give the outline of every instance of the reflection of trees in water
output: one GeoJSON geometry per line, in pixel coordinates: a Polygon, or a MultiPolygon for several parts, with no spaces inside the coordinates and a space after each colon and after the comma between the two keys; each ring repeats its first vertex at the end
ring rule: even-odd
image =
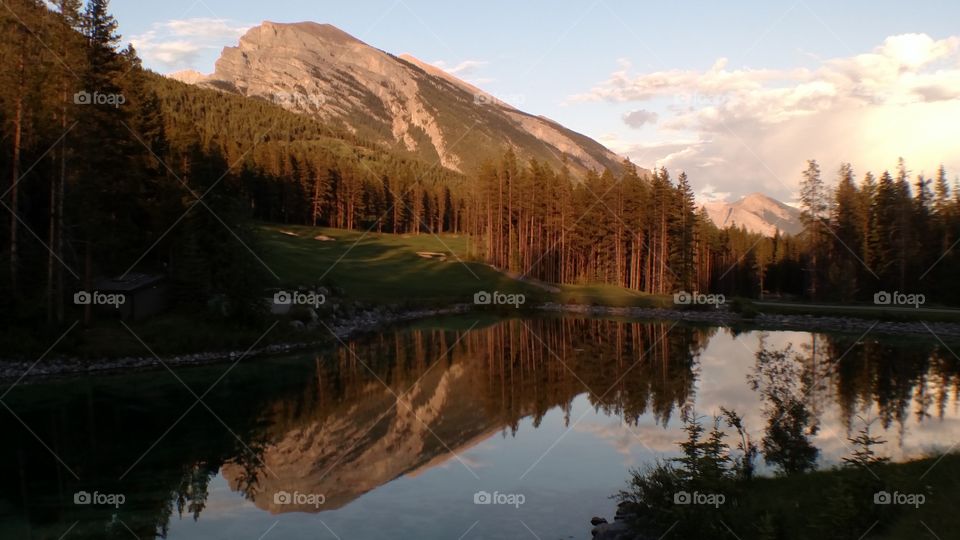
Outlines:
{"type": "Polygon", "coordinates": [[[748,382],[764,399],[764,415],[767,420],[763,444],[766,459],[786,472],[805,470],[804,463],[815,461],[817,452],[808,439],[817,433],[822,407],[831,402],[837,402],[848,436],[867,418],[877,417],[884,430],[896,425],[903,446],[907,420],[912,413],[918,423],[934,417],[942,419],[951,400],[956,404],[960,388],[960,362],[942,346],[921,342],[882,342],[866,339],[858,340],[851,336],[811,335],[809,342],[801,344],[799,353],[792,349],[770,350],[762,338],[754,370],[748,377],[748,382]]]}
{"type": "Polygon", "coordinates": [[[836,398],[849,433],[853,430],[854,420],[857,416],[877,415],[884,429],[897,425],[901,434],[901,445],[906,421],[912,413],[918,423],[931,418],[943,418],[951,398],[956,404],[960,387],[960,361],[941,345],[933,345],[922,342],[883,342],[867,339],[857,342],[850,336],[832,336],[827,339],[832,359],[844,354],[842,362],[834,362],[832,375],[836,398]]]}
{"type": "Polygon", "coordinates": [[[596,320],[551,319],[531,321],[513,320],[470,330],[416,329],[359,340],[316,357],[316,371],[300,389],[283,395],[266,407],[260,420],[265,445],[275,443],[280,477],[256,467],[237,476],[235,467],[223,472],[231,487],[255,502],[286,485],[293,474],[306,483],[297,486],[327,494],[327,508],[336,508],[369,488],[370,477],[345,488],[339,474],[336,483],[327,473],[332,466],[362,469],[378,459],[378,470],[404,474],[434,462],[500,429],[515,433],[526,417],[537,427],[551,409],[559,408],[568,420],[574,398],[585,394],[592,406],[635,423],[641,415],[650,413],[666,424],[673,410],[691,399],[694,381],[694,354],[703,348],[713,330],[658,323],[630,323],[596,320]],[[309,457],[309,463],[289,456],[294,446],[309,457]],[[429,424],[427,432],[418,428],[417,423],[429,424]],[[381,453],[383,448],[393,448],[388,456],[381,453]],[[408,411],[420,411],[412,420],[408,411]]]}
{"type": "Polygon", "coordinates": [[[383,335],[350,344],[352,352],[341,348],[318,358],[315,381],[300,393],[279,400],[269,408],[269,431],[277,436],[299,425],[342,412],[357,401],[383,392],[381,381],[401,396],[429,371],[461,366],[472,381],[469,391],[484,404],[482,414],[496,419],[515,432],[521,419],[530,415],[536,427],[550,409],[560,406],[568,416],[573,398],[587,392],[590,402],[604,413],[622,415],[628,423],[649,412],[665,425],[673,411],[691,398],[695,377],[695,357],[704,347],[715,329],[683,327],[664,323],[630,323],[602,320],[572,319],[546,319],[527,321],[514,320],[468,331],[418,330],[383,335]]]}
{"type": "Polygon", "coordinates": [[[206,463],[196,463],[186,469],[176,490],[176,505],[179,516],[183,517],[185,510],[195,521],[206,506],[209,482],[216,473],[216,470],[211,470],[206,463]]]}
{"type": "Polygon", "coordinates": [[[818,368],[815,345],[808,356],[795,352],[790,344],[782,350],[769,350],[762,336],[753,371],[746,377],[751,389],[758,392],[763,398],[763,415],[766,421],[765,433],[761,443],[762,452],[767,463],[775,466],[783,473],[788,475],[806,472],[814,468],[819,452],[810,440],[819,430],[819,417],[811,406],[810,398],[816,386],[818,368]]]}
{"type": "MultiPolygon", "coordinates": [[[[16,387],[5,400],[32,433],[10,414],[0,415],[0,430],[8,436],[0,449],[0,505],[15,511],[5,514],[22,521],[23,533],[14,537],[58,538],[75,522],[68,538],[131,538],[131,532],[142,538],[165,537],[175,512],[197,518],[205,508],[208,484],[226,460],[247,452],[230,431],[249,444],[261,437],[257,421],[264,406],[292,388],[303,388],[304,369],[290,369],[273,373],[270,385],[264,385],[262,374],[252,363],[234,369],[229,382],[204,396],[204,401],[223,420],[223,424],[201,406],[189,407],[195,400],[173,376],[156,373],[131,374],[118,379],[108,377],[77,379],[32,387],[16,387]],[[73,493],[81,491],[124,494],[127,502],[121,507],[73,504],[73,493]],[[57,460],[61,459],[80,477],[76,480],[57,460]]],[[[192,388],[206,388],[224,372],[225,365],[179,371],[179,376],[192,388]]],[[[12,521],[4,517],[3,527],[12,521]]]]}
{"type": "Polygon", "coordinates": [[[810,440],[818,432],[822,409],[828,403],[837,402],[848,436],[855,430],[854,418],[878,416],[884,430],[896,424],[903,446],[907,420],[911,412],[919,423],[935,416],[942,419],[951,400],[956,402],[960,388],[960,362],[941,346],[936,346],[923,342],[879,342],[871,340],[857,340],[853,337],[811,334],[807,342],[801,343],[798,352],[791,346],[778,350],[769,348],[762,335],[753,371],[746,377],[750,387],[761,395],[764,403],[763,413],[766,423],[762,445],[765,460],[789,475],[814,468],[818,452],[810,440]]]}

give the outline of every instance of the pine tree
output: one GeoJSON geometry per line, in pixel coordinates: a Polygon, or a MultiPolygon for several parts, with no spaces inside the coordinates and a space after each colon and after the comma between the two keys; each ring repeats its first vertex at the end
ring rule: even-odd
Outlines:
{"type": "Polygon", "coordinates": [[[868,171],[864,176],[859,192],[859,200],[857,206],[857,226],[861,233],[858,245],[862,260],[864,264],[858,267],[859,276],[858,283],[862,285],[875,280],[876,255],[873,249],[874,245],[870,238],[873,233],[873,221],[877,184],[873,174],[868,171]]]}
{"type": "Polygon", "coordinates": [[[31,36],[31,28],[38,23],[37,13],[41,9],[37,2],[30,0],[18,0],[10,6],[4,4],[3,23],[3,34],[12,37],[0,52],[12,61],[8,69],[3,70],[10,88],[8,100],[12,101],[11,128],[11,158],[10,185],[4,192],[9,200],[9,204],[4,203],[9,213],[9,281],[11,294],[15,297],[21,296],[22,292],[19,287],[20,257],[20,246],[19,229],[22,218],[20,214],[20,189],[25,133],[30,115],[28,100],[29,79],[38,64],[37,51],[31,36]]]}
{"type": "Polygon", "coordinates": [[[837,285],[837,292],[847,301],[851,300],[857,295],[858,286],[856,278],[858,273],[859,257],[858,253],[863,233],[859,219],[861,198],[857,190],[851,165],[845,162],[839,170],[839,180],[833,198],[835,202],[833,206],[831,220],[834,244],[832,250],[833,261],[832,282],[837,285]]]}
{"type": "Polygon", "coordinates": [[[870,242],[871,266],[880,279],[879,287],[884,288],[895,288],[898,265],[897,251],[898,247],[898,216],[899,196],[893,178],[888,171],[884,171],[877,185],[876,194],[874,198],[870,231],[870,242]]]}
{"type": "Polygon", "coordinates": [[[673,224],[671,238],[671,261],[670,265],[679,281],[679,287],[684,290],[692,290],[694,270],[694,240],[696,209],[693,190],[688,180],[686,173],[681,173],[678,178],[678,184],[676,188],[676,205],[672,216],[673,224]]]}
{"type": "Polygon", "coordinates": [[[828,199],[822,179],[819,164],[814,160],[809,160],[807,168],[804,172],[801,184],[801,198],[802,212],[801,217],[810,246],[809,285],[809,291],[812,298],[817,298],[820,292],[821,266],[823,259],[823,246],[825,238],[823,224],[828,208],[828,199]]]}
{"type": "Polygon", "coordinates": [[[954,217],[954,207],[946,172],[945,168],[942,164],[938,169],[936,178],[934,184],[933,217],[935,233],[936,237],[940,239],[939,253],[947,253],[955,241],[951,225],[954,217]]]}
{"type": "Polygon", "coordinates": [[[896,192],[896,234],[894,239],[897,276],[895,287],[900,290],[905,290],[910,268],[914,260],[915,252],[913,218],[915,211],[915,205],[912,199],[908,172],[903,158],[899,158],[897,167],[896,192]]]}
{"type": "Polygon", "coordinates": [[[58,151],[59,173],[50,177],[48,239],[50,249],[47,260],[47,319],[62,323],[64,319],[64,270],[61,265],[64,255],[64,204],[71,152],[69,129],[74,116],[72,104],[73,90],[78,82],[76,70],[83,66],[82,42],[78,33],[82,22],[80,12],[82,5],[81,0],[59,0],[55,2],[58,12],[57,24],[53,34],[56,41],[54,45],[59,54],[59,65],[55,66],[59,87],[59,126],[63,132],[58,151]]]}
{"type": "MultiPolygon", "coordinates": [[[[137,179],[128,177],[134,169],[128,158],[139,151],[131,148],[127,109],[120,103],[126,99],[119,82],[128,69],[116,48],[120,38],[116,33],[117,23],[108,10],[108,0],[91,0],[86,6],[82,26],[87,42],[87,67],[81,76],[84,99],[80,99],[78,135],[79,143],[78,178],[73,207],[76,219],[81,225],[84,254],[83,271],[84,288],[91,290],[96,271],[120,271],[124,262],[136,259],[129,248],[139,244],[129,239],[134,230],[130,225],[129,218],[134,208],[133,186],[137,179]]],[[[88,304],[84,317],[85,322],[90,322],[91,312],[88,304]]]]}

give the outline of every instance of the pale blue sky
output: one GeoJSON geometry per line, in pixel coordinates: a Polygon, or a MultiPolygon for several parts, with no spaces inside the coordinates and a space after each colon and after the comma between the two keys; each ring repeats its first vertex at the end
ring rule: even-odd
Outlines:
{"type": "MultiPolygon", "coordinates": [[[[395,54],[406,53],[450,69],[465,67],[455,74],[532,113],[545,115],[631,156],[642,165],[692,169],[698,188],[739,195],[758,189],[789,200],[798,156],[784,157],[759,143],[769,140],[769,133],[756,133],[733,111],[725,110],[724,130],[702,127],[703,120],[670,123],[679,108],[688,111],[720,106],[731,98],[729,85],[705,97],[700,89],[684,94],[675,80],[653,94],[594,92],[627,62],[626,81],[652,73],[707,73],[721,57],[727,59],[721,74],[724,81],[740,78],[755,87],[793,89],[814,79],[834,82],[831,74],[813,76],[833,60],[874,52],[892,35],[925,34],[936,44],[959,33],[960,2],[793,1],[781,2],[649,2],[610,0],[574,2],[538,1],[435,2],[411,0],[328,2],[297,0],[254,1],[242,0],[114,0],[111,5],[125,40],[136,38],[147,66],[163,73],[190,67],[208,74],[222,46],[236,43],[238,30],[266,20],[281,22],[312,21],[330,23],[376,47],[395,54]],[[739,139],[747,154],[736,159],[755,161],[744,170],[722,172],[716,165],[732,155],[729,146],[739,139]],[[638,117],[657,120],[629,127],[622,116],[636,110],[647,111],[638,117]],[[707,148],[720,138],[727,138],[728,147],[707,148]],[[796,77],[791,70],[807,69],[796,77]]],[[[829,170],[838,159],[852,160],[859,170],[890,166],[853,148],[840,159],[828,151],[823,157],[829,170]]],[[[951,50],[916,68],[921,72],[960,68],[953,41],[943,45],[951,50]]],[[[917,172],[929,170],[937,160],[953,163],[944,155],[916,155],[917,172]]],[[[658,84],[656,78],[634,81],[644,88],[658,84]]],[[[830,95],[859,90],[835,85],[830,95]]],[[[819,154],[815,146],[799,153],[819,154]]],[[[939,117],[944,110],[926,112],[939,117]]],[[[950,95],[947,103],[960,104],[950,95]]],[[[745,89],[734,83],[735,93],[745,89]]]]}

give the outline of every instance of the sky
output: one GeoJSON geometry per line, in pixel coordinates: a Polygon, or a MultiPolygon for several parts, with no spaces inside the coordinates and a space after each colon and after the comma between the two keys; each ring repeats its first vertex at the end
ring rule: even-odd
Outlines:
{"type": "Polygon", "coordinates": [[[842,162],[851,162],[857,175],[895,168],[897,157],[905,157],[910,173],[932,175],[942,163],[953,180],[960,172],[960,25],[960,3],[953,0],[909,2],[788,0],[784,2],[656,2],[619,0],[450,2],[407,0],[334,2],[298,0],[165,0],[161,2],[114,0],[110,3],[124,41],[134,43],[148,67],[163,74],[190,68],[209,74],[223,46],[234,45],[247,29],[264,21],[330,23],[377,48],[396,54],[407,53],[438,66],[527,112],[547,116],[604,144],[644,168],[665,167],[674,175],[686,170],[700,201],[731,200],[758,191],[788,202],[795,202],[799,180],[808,159],[817,159],[831,183],[842,162]]]}

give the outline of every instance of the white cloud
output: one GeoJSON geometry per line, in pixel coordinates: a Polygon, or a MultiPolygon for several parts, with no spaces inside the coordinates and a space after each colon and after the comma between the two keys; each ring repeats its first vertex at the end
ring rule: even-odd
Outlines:
{"type": "Polygon", "coordinates": [[[131,37],[130,41],[147,63],[157,65],[166,70],[197,68],[196,63],[202,54],[211,50],[218,50],[225,45],[233,43],[249,29],[252,25],[244,25],[228,19],[202,18],[191,18],[187,19],[176,19],[153,24],[150,30],[142,34],[131,37]]]}
{"type": "Polygon", "coordinates": [[[705,184],[696,194],[697,201],[700,203],[724,201],[728,200],[731,194],[730,192],[718,192],[715,186],[711,184],[705,184]]]}
{"type": "Polygon", "coordinates": [[[657,122],[659,115],[655,112],[643,109],[632,111],[623,115],[623,121],[632,128],[637,129],[641,128],[645,125],[650,124],[654,124],[657,122]]]}
{"type": "Polygon", "coordinates": [[[651,104],[644,108],[660,110],[659,131],[665,137],[692,139],[691,143],[679,149],[675,143],[632,145],[620,140],[621,150],[642,165],[687,170],[696,186],[714,192],[740,195],[759,190],[786,200],[793,194],[806,159],[817,158],[830,175],[841,161],[852,161],[859,173],[892,166],[901,154],[915,172],[931,171],[942,162],[955,174],[960,167],[956,143],[960,138],[960,36],[936,40],[924,34],[906,34],[889,37],[870,52],[849,57],[823,60],[814,69],[729,69],[727,60],[721,57],[707,71],[673,70],[631,75],[631,66],[625,61],[608,79],[585,93],[570,97],[569,102],[597,101],[651,104]]]}
{"type": "Polygon", "coordinates": [[[460,77],[467,76],[477,71],[477,69],[488,64],[488,61],[478,60],[464,60],[453,66],[449,66],[448,63],[442,60],[437,60],[431,64],[443,70],[452,75],[460,77]]]}
{"type": "Polygon", "coordinates": [[[200,18],[190,18],[192,19],[171,20],[161,24],[165,27],[175,36],[189,36],[194,37],[198,36],[209,37],[226,38],[239,37],[249,29],[249,26],[238,26],[230,20],[224,19],[200,18]]]}
{"type": "Polygon", "coordinates": [[[477,75],[480,70],[491,62],[485,60],[467,59],[453,65],[443,60],[438,60],[430,63],[435,67],[439,68],[449,74],[477,87],[482,87],[495,81],[494,78],[477,75]]]}
{"type": "MultiPolygon", "coordinates": [[[[203,48],[195,44],[187,41],[170,41],[161,43],[151,44],[144,50],[140,50],[141,54],[162,64],[174,67],[181,65],[186,66],[192,66],[203,48]]],[[[137,47],[136,42],[133,46],[137,47]]]]}

